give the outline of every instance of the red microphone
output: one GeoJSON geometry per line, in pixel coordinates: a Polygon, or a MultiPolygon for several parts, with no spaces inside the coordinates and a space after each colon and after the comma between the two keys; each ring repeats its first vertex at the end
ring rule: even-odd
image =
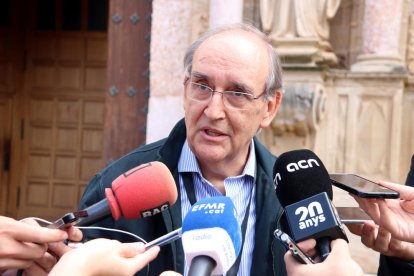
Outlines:
{"type": "Polygon", "coordinates": [[[177,191],[174,179],[166,165],[158,161],[154,161],[136,167],[124,173],[115,179],[112,183],[112,188],[106,188],[105,191],[106,198],[83,210],[78,212],[82,216],[71,224],[79,226],[83,226],[92,224],[97,221],[111,216],[117,221],[121,216],[127,219],[147,217],[157,214],[164,210],[176,202],[177,198],[177,191]]]}

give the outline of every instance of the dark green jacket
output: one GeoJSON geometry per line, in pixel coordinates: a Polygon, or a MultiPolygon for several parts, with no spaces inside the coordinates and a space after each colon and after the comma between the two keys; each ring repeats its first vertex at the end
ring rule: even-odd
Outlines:
{"type": "MultiPolygon", "coordinates": [[[[181,227],[182,222],[181,213],[180,192],[177,167],[183,144],[186,138],[186,130],[184,120],[181,120],[174,128],[166,139],[140,147],[111,164],[98,173],[91,181],[86,188],[80,203],[81,210],[105,198],[104,189],[111,186],[112,181],[119,175],[140,164],[155,161],[163,162],[170,170],[176,182],[179,196],[176,203],[167,210],[154,216],[140,219],[130,220],[121,219],[116,221],[110,217],[94,224],[103,227],[121,229],[135,234],[149,241],[181,227]]],[[[286,274],[283,258],[285,250],[278,242],[273,243],[273,232],[278,225],[278,221],[283,210],[276,197],[273,186],[272,173],[276,157],[269,152],[261,143],[254,139],[257,160],[256,205],[255,247],[254,248],[251,275],[273,275],[282,276],[286,274]]],[[[183,273],[184,263],[184,255],[180,239],[169,245],[163,246],[157,258],[149,266],[149,275],[157,275],[166,270],[172,270],[183,273]]],[[[124,234],[98,230],[85,230],[84,234],[87,238],[103,237],[115,239],[125,242],[138,241],[124,234]]],[[[147,275],[147,270],[143,269],[139,275],[147,275]]]]}

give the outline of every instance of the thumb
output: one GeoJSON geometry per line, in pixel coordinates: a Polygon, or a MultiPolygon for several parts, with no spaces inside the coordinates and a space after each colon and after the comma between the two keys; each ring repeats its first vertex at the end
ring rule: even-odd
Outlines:
{"type": "Polygon", "coordinates": [[[341,239],[336,239],[331,242],[331,253],[328,257],[328,258],[333,255],[339,256],[350,257],[349,247],[347,242],[345,240],[341,239]]]}
{"type": "Polygon", "coordinates": [[[398,192],[400,193],[400,197],[401,199],[410,200],[414,199],[414,189],[413,187],[409,187],[401,184],[399,184],[383,181],[379,181],[379,184],[382,186],[398,192]]]}
{"type": "Polygon", "coordinates": [[[135,272],[140,270],[144,267],[148,265],[149,262],[156,258],[160,250],[160,246],[153,246],[141,253],[138,253],[135,257],[128,259],[128,262],[131,266],[135,272]]]}
{"type": "Polygon", "coordinates": [[[287,251],[284,256],[284,260],[286,265],[286,268],[291,267],[293,267],[299,264],[299,262],[295,260],[291,252],[289,251],[287,251]]]}
{"type": "Polygon", "coordinates": [[[139,242],[135,242],[137,243],[122,243],[121,246],[121,255],[126,258],[132,258],[139,254],[143,253],[145,251],[145,247],[143,243],[139,242]]]}
{"type": "Polygon", "coordinates": [[[409,213],[414,215],[414,200],[403,200],[401,201],[400,202],[401,208],[405,211],[409,213]]]}

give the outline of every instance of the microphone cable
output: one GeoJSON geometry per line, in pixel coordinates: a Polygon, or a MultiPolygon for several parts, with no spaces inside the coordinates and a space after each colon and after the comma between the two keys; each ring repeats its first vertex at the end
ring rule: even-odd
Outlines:
{"type": "MultiPolygon", "coordinates": [[[[137,239],[137,240],[145,244],[149,243],[144,239],[142,238],[137,235],[127,231],[111,228],[100,227],[94,226],[75,226],[77,225],[73,226],[79,229],[90,230],[100,230],[112,232],[117,232],[123,234],[129,235],[137,239]]],[[[37,222],[41,222],[38,224],[42,227],[44,227],[53,224],[53,222],[37,217],[27,217],[20,220],[22,222],[31,219],[36,221],[37,222]]],[[[71,248],[75,249],[81,247],[83,243],[79,242],[76,242],[72,243],[67,241],[69,240],[65,240],[64,243],[71,248]]],[[[147,267],[147,273],[145,274],[149,275],[150,267],[150,263],[148,263],[146,267],[147,267]]],[[[22,275],[23,271],[23,269],[19,269],[17,275],[22,275]]]]}

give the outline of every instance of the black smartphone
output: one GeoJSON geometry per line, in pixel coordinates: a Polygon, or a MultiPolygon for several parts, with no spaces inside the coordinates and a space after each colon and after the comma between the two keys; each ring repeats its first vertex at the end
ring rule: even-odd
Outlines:
{"type": "Polygon", "coordinates": [[[305,264],[313,264],[315,263],[312,258],[311,258],[305,253],[301,250],[290,236],[279,229],[274,230],[274,236],[280,240],[287,250],[289,250],[292,254],[300,263],[305,264]]]}
{"type": "Polygon", "coordinates": [[[364,178],[360,176],[353,174],[336,174],[330,174],[330,178],[333,185],[346,191],[357,196],[365,198],[387,198],[394,199],[399,198],[399,192],[383,187],[376,183],[370,180],[364,178]]]}
{"type": "Polygon", "coordinates": [[[68,213],[63,216],[52,223],[52,224],[46,226],[49,228],[53,228],[64,229],[76,224],[77,220],[82,217],[85,217],[89,214],[85,211],[80,211],[76,212],[68,213]]]}
{"type": "Polygon", "coordinates": [[[337,212],[340,219],[343,224],[361,224],[365,221],[372,220],[369,216],[365,211],[358,207],[336,207],[337,212]]]}

